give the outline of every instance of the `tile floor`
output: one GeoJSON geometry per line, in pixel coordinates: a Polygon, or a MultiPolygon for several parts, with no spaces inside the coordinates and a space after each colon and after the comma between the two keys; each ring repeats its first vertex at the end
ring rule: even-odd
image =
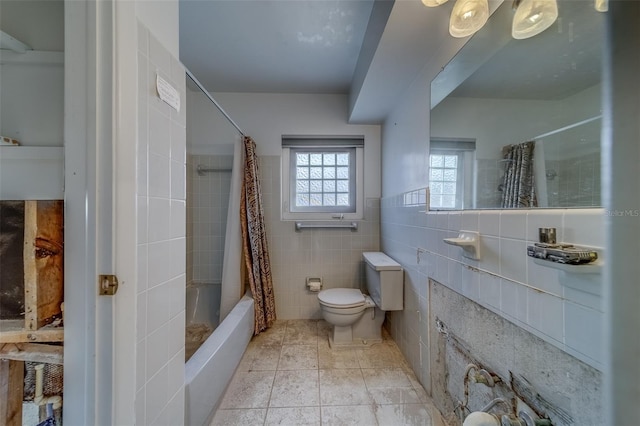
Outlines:
{"type": "Polygon", "coordinates": [[[331,350],[328,344],[329,325],[322,320],[290,320],[277,322],[274,326],[251,341],[212,421],[211,426],[226,425],[379,425],[383,426],[404,425],[444,426],[437,410],[409,367],[394,341],[387,335],[382,343],[361,349],[331,350]]]}

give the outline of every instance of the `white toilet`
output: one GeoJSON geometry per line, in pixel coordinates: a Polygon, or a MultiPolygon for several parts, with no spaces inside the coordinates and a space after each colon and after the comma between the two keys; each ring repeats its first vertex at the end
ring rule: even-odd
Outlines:
{"type": "Polygon", "coordinates": [[[382,341],[381,331],[386,311],[403,310],[403,270],[400,264],[381,252],[364,252],[363,257],[365,262],[367,295],[363,294],[359,289],[347,288],[336,288],[319,291],[318,298],[323,318],[334,327],[328,340],[331,347],[365,346],[382,341]]]}

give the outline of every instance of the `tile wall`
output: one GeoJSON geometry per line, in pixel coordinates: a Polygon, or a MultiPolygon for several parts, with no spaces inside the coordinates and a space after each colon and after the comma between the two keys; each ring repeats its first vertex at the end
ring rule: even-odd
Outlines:
{"type": "Polygon", "coordinates": [[[507,401],[518,401],[519,409],[523,408],[521,403],[528,405],[531,410],[550,419],[555,426],[583,425],[603,425],[602,403],[603,373],[528,332],[510,321],[453,290],[430,279],[430,356],[433,364],[438,366],[432,370],[432,396],[434,403],[449,421],[450,426],[460,425],[464,418],[457,407],[458,401],[466,401],[469,411],[479,410],[495,398],[503,398],[507,401]],[[489,387],[471,381],[465,390],[464,374],[469,363],[485,369],[500,379],[495,386],[489,387]]]}
{"type": "MultiPolygon", "coordinates": [[[[406,193],[383,198],[381,211],[382,249],[405,267],[405,311],[388,315],[392,333],[415,371],[421,375],[422,382],[426,387],[429,379],[428,338],[427,334],[429,310],[428,279],[432,278],[595,368],[601,370],[603,362],[603,340],[602,275],[568,273],[535,264],[526,254],[526,246],[538,240],[537,231],[539,227],[556,227],[558,241],[597,247],[604,247],[604,227],[605,212],[601,209],[565,209],[512,211],[482,210],[459,212],[431,212],[426,215],[422,206],[405,206],[406,193]],[[475,261],[462,257],[460,248],[445,244],[442,238],[455,237],[460,229],[478,231],[481,235],[481,260],[475,261]]],[[[607,256],[600,251],[602,259],[607,256]]]]}
{"type": "Polygon", "coordinates": [[[601,204],[600,153],[590,153],[581,156],[577,156],[573,158],[546,162],[547,166],[547,172],[553,172],[552,178],[547,177],[547,192],[549,195],[549,205],[555,207],[578,206],[592,206],[601,204]]]}
{"type": "Polygon", "coordinates": [[[231,172],[234,157],[226,155],[187,155],[187,204],[186,208],[187,220],[187,283],[220,283],[222,279],[222,269],[224,254],[226,228],[230,190],[231,172]],[[198,165],[219,170],[201,175],[197,173],[198,165]]]}
{"type": "Polygon", "coordinates": [[[320,277],[323,281],[323,288],[345,287],[360,288],[365,279],[361,252],[368,251],[378,251],[380,246],[379,220],[380,200],[376,198],[365,199],[365,219],[358,222],[359,226],[356,232],[345,229],[323,229],[295,231],[293,221],[281,221],[280,216],[280,181],[281,165],[280,156],[261,156],[259,165],[260,169],[267,233],[276,299],[276,307],[278,319],[320,319],[321,315],[316,293],[309,292],[305,285],[307,277],[320,277]]]}
{"type": "Polygon", "coordinates": [[[478,159],[476,162],[476,172],[477,176],[476,191],[476,208],[480,209],[489,208],[494,208],[501,205],[502,192],[499,190],[503,180],[504,168],[504,164],[501,160],[491,159],[478,159]]]}
{"type": "Polygon", "coordinates": [[[177,59],[173,57],[143,25],[138,23],[138,94],[137,195],[138,261],[136,338],[136,424],[182,424],[184,420],[184,351],[186,263],[186,205],[185,165],[186,157],[185,71],[177,59]],[[181,108],[179,114],[158,98],[155,86],[157,73],[181,93],[181,108]]]}

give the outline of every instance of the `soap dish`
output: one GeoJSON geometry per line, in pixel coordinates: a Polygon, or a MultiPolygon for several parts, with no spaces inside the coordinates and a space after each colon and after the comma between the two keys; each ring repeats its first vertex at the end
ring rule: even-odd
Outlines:
{"type": "Polygon", "coordinates": [[[463,248],[463,256],[475,260],[480,260],[480,235],[478,232],[472,231],[461,230],[457,238],[446,238],[442,240],[448,244],[457,246],[463,248]]]}

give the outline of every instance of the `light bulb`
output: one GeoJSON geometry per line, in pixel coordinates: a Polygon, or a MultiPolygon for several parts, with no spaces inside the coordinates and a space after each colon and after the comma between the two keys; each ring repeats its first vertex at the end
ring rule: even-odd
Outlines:
{"type": "Polygon", "coordinates": [[[607,12],[608,10],[608,0],[595,0],[595,9],[599,12],[607,12]]]}
{"type": "Polygon", "coordinates": [[[548,28],[554,23],[558,16],[557,0],[523,0],[519,5],[514,16],[512,28],[512,36],[516,39],[525,39],[536,35],[548,28]]]}
{"type": "Polygon", "coordinates": [[[488,0],[457,0],[451,13],[449,31],[452,36],[460,38],[471,35],[478,31],[484,25],[488,19],[489,15],[488,0]]]}
{"type": "Polygon", "coordinates": [[[422,2],[425,6],[430,7],[436,7],[447,2],[449,0],[422,0],[422,2]]]}

